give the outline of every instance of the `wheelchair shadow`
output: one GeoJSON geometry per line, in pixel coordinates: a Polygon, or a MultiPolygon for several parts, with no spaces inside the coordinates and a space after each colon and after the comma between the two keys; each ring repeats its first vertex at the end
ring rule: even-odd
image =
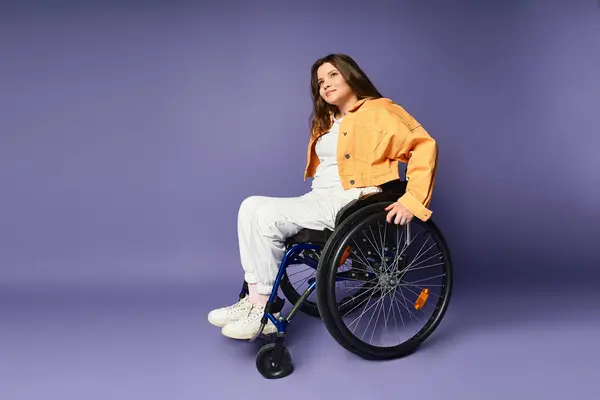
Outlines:
{"type": "MultiPolygon", "coordinates": [[[[414,354],[450,351],[458,345],[467,345],[475,338],[490,334],[498,335],[499,333],[530,329],[536,327],[560,324],[588,318],[593,314],[600,318],[600,307],[593,307],[600,303],[600,295],[594,292],[582,300],[581,295],[572,302],[565,301],[565,292],[561,295],[551,291],[531,293],[512,286],[510,291],[506,290],[506,286],[488,287],[473,290],[471,285],[456,285],[449,307],[439,326],[421,345],[414,354]],[[586,303],[589,309],[581,305],[586,303]]],[[[294,362],[300,364],[321,356],[332,346],[338,346],[320,319],[298,312],[288,327],[285,344],[293,354],[294,362]]],[[[258,338],[253,344],[246,341],[233,341],[223,337],[224,344],[236,355],[253,360],[261,346],[274,340],[274,336],[258,338]]],[[[337,349],[349,359],[354,359],[355,356],[341,348],[337,349]]],[[[282,314],[287,316],[292,305],[287,302],[282,314]]],[[[238,288],[228,284],[223,286],[234,291],[238,288]]],[[[213,296],[210,301],[212,307],[216,301],[213,296]]]]}
{"type": "Polygon", "coordinates": [[[567,326],[596,318],[600,320],[600,293],[596,291],[582,291],[571,288],[547,287],[537,287],[534,292],[528,287],[521,287],[517,284],[506,283],[495,286],[489,285],[474,289],[470,287],[461,288],[455,291],[446,315],[436,330],[421,346],[418,351],[436,351],[445,347],[452,347],[457,344],[467,344],[475,338],[491,334],[496,336],[505,332],[525,331],[553,326],[567,326]]]}

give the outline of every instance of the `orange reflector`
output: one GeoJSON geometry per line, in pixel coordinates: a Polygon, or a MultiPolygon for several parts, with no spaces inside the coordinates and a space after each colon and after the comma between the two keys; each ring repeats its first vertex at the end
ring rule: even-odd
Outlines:
{"type": "Polygon", "coordinates": [[[349,256],[350,254],[350,246],[347,246],[345,249],[340,261],[340,266],[343,265],[349,256]]]}
{"type": "Polygon", "coordinates": [[[426,288],[422,290],[417,299],[415,303],[415,309],[419,310],[420,309],[421,309],[426,302],[428,298],[429,294],[429,290],[426,288]]]}

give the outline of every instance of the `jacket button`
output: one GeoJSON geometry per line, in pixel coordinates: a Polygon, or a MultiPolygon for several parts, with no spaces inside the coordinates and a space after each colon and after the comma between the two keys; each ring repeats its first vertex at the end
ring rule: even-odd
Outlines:
{"type": "Polygon", "coordinates": [[[347,153],[345,156],[346,159],[349,159],[350,157],[349,153],[348,155],[347,153]]]}
{"type": "Polygon", "coordinates": [[[355,181],[354,180],[350,180],[350,184],[353,185],[355,184],[355,181]]]}

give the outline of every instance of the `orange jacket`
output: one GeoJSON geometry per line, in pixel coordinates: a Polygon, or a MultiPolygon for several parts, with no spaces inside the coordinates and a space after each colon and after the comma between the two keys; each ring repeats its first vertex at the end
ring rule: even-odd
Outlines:
{"type": "MultiPolygon", "coordinates": [[[[437,166],[437,146],[435,141],[421,125],[409,113],[388,98],[360,100],[344,118],[339,127],[338,154],[338,168],[344,189],[356,187],[378,186],[392,180],[399,179],[398,162],[407,164],[406,174],[407,184],[406,192],[398,201],[422,221],[428,220],[432,213],[428,208],[431,201],[437,166]]],[[[311,136],[308,147],[304,180],[315,175],[316,169],[320,162],[315,150],[316,140],[311,136]]]]}

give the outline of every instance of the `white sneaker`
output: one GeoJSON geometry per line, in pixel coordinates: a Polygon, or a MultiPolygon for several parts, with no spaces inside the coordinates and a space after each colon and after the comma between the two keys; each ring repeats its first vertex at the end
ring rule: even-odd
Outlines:
{"type": "Polygon", "coordinates": [[[248,315],[251,311],[252,305],[249,301],[249,297],[247,296],[242,299],[233,305],[213,310],[208,314],[208,321],[213,325],[221,328],[228,324],[236,321],[243,317],[248,315]]]}
{"type": "MultiPolygon", "coordinates": [[[[261,320],[264,314],[265,306],[255,305],[250,304],[251,308],[242,318],[227,324],[222,329],[222,334],[227,337],[234,339],[250,340],[257,333],[261,325],[261,320]]],[[[269,319],[262,332],[265,335],[273,334],[277,332],[277,328],[269,319]]],[[[278,319],[279,313],[277,313],[273,316],[278,319]]]]}

